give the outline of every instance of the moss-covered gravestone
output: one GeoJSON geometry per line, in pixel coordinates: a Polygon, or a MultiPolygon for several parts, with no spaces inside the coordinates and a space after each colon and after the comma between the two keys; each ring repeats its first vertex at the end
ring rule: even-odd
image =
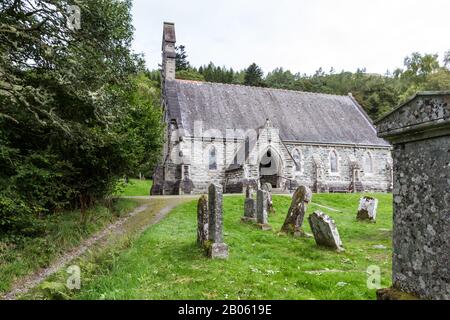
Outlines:
{"type": "Polygon", "coordinates": [[[256,222],[256,201],[252,196],[251,189],[247,187],[246,194],[246,198],[244,204],[244,215],[241,219],[242,221],[247,222],[256,222]]]}
{"type": "Polygon", "coordinates": [[[308,217],[309,223],[315,239],[317,245],[327,247],[334,250],[339,251],[344,251],[342,244],[335,222],[327,215],[320,211],[316,211],[308,217]]]}
{"type": "Polygon", "coordinates": [[[266,182],[261,187],[261,189],[267,192],[267,196],[268,200],[267,201],[267,205],[268,213],[273,214],[275,213],[275,209],[273,205],[272,194],[272,186],[270,183],[266,182]]]}
{"type": "Polygon", "coordinates": [[[208,223],[209,217],[208,206],[208,202],[206,196],[205,197],[204,195],[199,198],[197,206],[197,244],[202,247],[203,247],[208,239],[208,223]]]}
{"type": "Polygon", "coordinates": [[[261,189],[257,191],[257,225],[260,229],[265,230],[271,230],[272,228],[268,223],[268,192],[261,189]]]}
{"type": "Polygon", "coordinates": [[[208,191],[208,209],[209,213],[208,232],[208,240],[206,244],[206,249],[208,257],[213,258],[219,258],[223,259],[228,257],[228,247],[223,241],[223,197],[222,186],[215,184],[210,184],[208,191]]]}
{"type": "Polygon", "coordinates": [[[357,214],[357,220],[365,220],[373,222],[375,222],[376,218],[377,208],[378,204],[378,200],[374,198],[366,196],[360,199],[360,201],[357,214]]]}
{"type": "Polygon", "coordinates": [[[283,225],[280,231],[287,234],[291,234],[295,236],[304,236],[306,235],[302,228],[303,223],[308,204],[311,202],[312,196],[312,192],[308,187],[304,186],[299,186],[293,195],[290,207],[283,225]]]}

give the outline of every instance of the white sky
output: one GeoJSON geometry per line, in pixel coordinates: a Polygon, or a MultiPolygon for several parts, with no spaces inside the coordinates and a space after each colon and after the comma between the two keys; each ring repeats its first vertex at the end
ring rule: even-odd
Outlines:
{"type": "Polygon", "coordinates": [[[163,21],[175,22],[177,44],[185,44],[191,65],[199,67],[212,61],[217,65],[225,65],[237,70],[245,68],[254,61],[267,73],[277,67],[289,69],[293,72],[312,73],[320,67],[328,72],[332,66],[337,71],[345,70],[354,71],[359,67],[367,67],[367,72],[382,73],[403,66],[403,58],[415,51],[426,53],[438,53],[441,59],[445,51],[450,50],[450,0],[273,0],[134,0],[133,17],[135,32],[134,50],[145,54],[147,65],[150,69],[156,69],[161,59],[161,42],[163,21]]]}

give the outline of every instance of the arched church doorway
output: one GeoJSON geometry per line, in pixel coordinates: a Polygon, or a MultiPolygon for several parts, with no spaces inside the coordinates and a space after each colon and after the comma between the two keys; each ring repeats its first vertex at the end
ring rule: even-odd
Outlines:
{"type": "Polygon", "coordinates": [[[277,153],[272,150],[269,148],[261,155],[259,167],[260,177],[260,181],[261,185],[267,182],[271,184],[273,188],[279,188],[280,180],[280,176],[281,160],[277,153]]]}

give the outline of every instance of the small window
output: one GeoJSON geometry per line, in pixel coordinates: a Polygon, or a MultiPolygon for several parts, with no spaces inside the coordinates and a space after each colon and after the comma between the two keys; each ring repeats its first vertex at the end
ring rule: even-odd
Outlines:
{"type": "Polygon", "coordinates": [[[239,147],[238,143],[237,142],[237,138],[235,138],[235,141],[233,145],[234,150],[233,165],[237,165],[239,164],[239,160],[238,158],[239,154],[238,154],[240,150],[239,147]]]}
{"type": "Polygon", "coordinates": [[[245,140],[245,147],[244,145],[245,151],[245,160],[247,160],[249,156],[250,152],[250,141],[249,137],[246,137],[245,140]]]}
{"type": "Polygon", "coordinates": [[[330,169],[331,173],[337,173],[338,171],[338,156],[335,150],[330,153],[330,169]]]}
{"type": "Polygon", "coordinates": [[[216,148],[213,146],[212,146],[209,151],[209,170],[217,170],[216,148]]]}
{"type": "Polygon", "coordinates": [[[367,173],[373,173],[373,161],[372,156],[370,152],[367,152],[364,157],[364,171],[367,173]]]}
{"type": "Polygon", "coordinates": [[[298,149],[294,149],[292,154],[295,165],[295,171],[297,172],[301,172],[301,154],[299,150],[298,149]]]}

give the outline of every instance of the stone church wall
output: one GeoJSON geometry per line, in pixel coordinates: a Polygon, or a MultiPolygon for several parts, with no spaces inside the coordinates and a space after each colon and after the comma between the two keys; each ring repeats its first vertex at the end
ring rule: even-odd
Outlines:
{"type": "Polygon", "coordinates": [[[299,150],[301,156],[300,171],[296,171],[293,167],[293,174],[294,180],[301,184],[306,185],[313,189],[314,181],[314,166],[313,155],[318,155],[323,163],[324,169],[324,183],[329,187],[333,187],[337,190],[347,189],[352,181],[351,159],[355,159],[361,165],[360,179],[365,191],[388,191],[391,183],[391,178],[390,165],[392,162],[390,150],[385,148],[358,147],[337,145],[317,145],[311,144],[285,143],[288,149],[292,155],[295,149],[299,150]],[[338,160],[338,173],[331,172],[330,163],[330,153],[336,152],[338,160]],[[364,159],[369,152],[372,162],[372,172],[364,172],[364,159]]]}
{"type": "MultiPolygon", "coordinates": [[[[244,143],[242,139],[233,141],[203,139],[196,139],[186,138],[170,148],[173,154],[182,154],[178,164],[171,162],[166,165],[166,182],[180,179],[184,171],[181,167],[183,163],[188,176],[194,186],[193,194],[206,192],[209,183],[217,183],[223,185],[225,190],[228,183],[229,185],[228,192],[238,192],[236,182],[240,179],[259,180],[259,167],[260,155],[268,146],[281,160],[278,170],[280,189],[287,188],[289,181],[295,181],[296,185],[303,184],[313,189],[315,180],[315,171],[313,155],[320,158],[323,164],[324,181],[328,191],[344,191],[348,189],[352,181],[351,161],[356,159],[361,167],[359,178],[365,191],[389,191],[391,184],[391,171],[390,166],[392,162],[390,149],[382,148],[334,145],[324,145],[282,142],[277,135],[270,136],[269,132],[261,132],[255,150],[251,152],[247,160],[243,165],[227,171],[232,164],[237,151],[244,143]],[[332,173],[330,169],[330,152],[336,152],[338,159],[338,173],[332,173]],[[209,152],[214,146],[216,154],[216,168],[209,169],[209,152]],[[297,171],[292,155],[294,149],[299,150],[301,157],[300,164],[301,170],[297,171]],[[365,157],[370,154],[372,165],[372,173],[365,171],[365,157]]],[[[165,193],[170,194],[174,187],[168,182],[165,193]]]]}

